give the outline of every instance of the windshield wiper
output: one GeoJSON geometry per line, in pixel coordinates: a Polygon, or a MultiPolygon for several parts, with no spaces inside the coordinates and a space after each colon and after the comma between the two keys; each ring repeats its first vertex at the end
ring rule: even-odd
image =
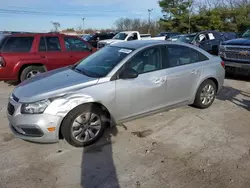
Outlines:
{"type": "Polygon", "coordinates": [[[72,66],[71,69],[76,71],[77,72],[78,72],[84,75],[91,77],[84,69],[80,69],[75,66],[72,66]]]}

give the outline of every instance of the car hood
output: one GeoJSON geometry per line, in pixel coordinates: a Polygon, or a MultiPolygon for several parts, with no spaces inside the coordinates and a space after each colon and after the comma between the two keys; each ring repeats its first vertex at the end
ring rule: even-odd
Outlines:
{"type": "Polygon", "coordinates": [[[38,101],[44,99],[52,98],[61,95],[63,95],[71,91],[78,90],[89,86],[94,85],[100,80],[96,78],[92,78],[79,73],[69,68],[61,68],[53,71],[50,71],[34,77],[23,82],[16,87],[13,92],[13,95],[18,98],[20,102],[33,102],[38,101]]]}
{"type": "Polygon", "coordinates": [[[246,46],[250,46],[250,39],[248,38],[237,38],[239,39],[234,39],[223,42],[222,45],[239,45],[246,46]]]}
{"type": "Polygon", "coordinates": [[[100,41],[100,43],[104,43],[109,44],[119,42],[123,42],[123,40],[113,39],[106,39],[108,40],[104,40],[100,41]]]}

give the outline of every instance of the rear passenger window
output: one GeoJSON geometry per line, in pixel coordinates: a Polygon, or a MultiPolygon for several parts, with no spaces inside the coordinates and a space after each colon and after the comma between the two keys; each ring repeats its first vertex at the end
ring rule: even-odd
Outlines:
{"type": "Polygon", "coordinates": [[[58,37],[52,37],[48,36],[50,37],[45,37],[46,41],[47,49],[47,51],[61,51],[61,49],[60,42],[58,37]]]}
{"type": "Polygon", "coordinates": [[[190,48],[186,46],[174,45],[169,45],[165,47],[164,46],[164,50],[163,55],[164,53],[163,62],[163,66],[164,68],[168,68],[180,66],[190,64],[199,62],[204,61],[209,59],[204,55],[198,51],[194,49],[190,48]]]}
{"type": "Polygon", "coordinates": [[[3,52],[29,52],[31,49],[34,38],[35,37],[9,37],[5,44],[4,45],[1,50],[3,52]]]}
{"type": "Polygon", "coordinates": [[[59,38],[57,37],[47,36],[49,37],[41,37],[39,45],[39,51],[61,51],[61,48],[59,38]]]}

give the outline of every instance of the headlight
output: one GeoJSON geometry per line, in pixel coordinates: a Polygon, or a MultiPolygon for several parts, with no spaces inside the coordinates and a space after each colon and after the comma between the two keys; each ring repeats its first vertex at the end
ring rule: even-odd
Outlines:
{"type": "Polygon", "coordinates": [[[24,114],[40,114],[44,112],[47,107],[48,107],[51,102],[51,100],[47,99],[46,99],[32,103],[26,103],[22,104],[21,109],[21,113],[24,114]]]}

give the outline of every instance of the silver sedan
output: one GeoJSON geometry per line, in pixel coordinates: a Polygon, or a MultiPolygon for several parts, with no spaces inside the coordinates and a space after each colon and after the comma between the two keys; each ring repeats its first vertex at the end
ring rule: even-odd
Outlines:
{"type": "Polygon", "coordinates": [[[223,85],[225,73],[224,64],[219,57],[215,57],[196,47],[188,44],[163,41],[146,40],[118,43],[107,46],[87,58],[72,66],[59,69],[41,74],[25,81],[16,87],[10,97],[8,107],[8,117],[11,129],[16,136],[22,139],[37,142],[49,143],[56,142],[61,138],[67,139],[68,143],[74,146],[79,147],[90,145],[99,139],[102,135],[106,127],[110,126],[164,110],[192,104],[197,107],[203,109],[209,107],[213,102],[217,94],[223,85]]]}

